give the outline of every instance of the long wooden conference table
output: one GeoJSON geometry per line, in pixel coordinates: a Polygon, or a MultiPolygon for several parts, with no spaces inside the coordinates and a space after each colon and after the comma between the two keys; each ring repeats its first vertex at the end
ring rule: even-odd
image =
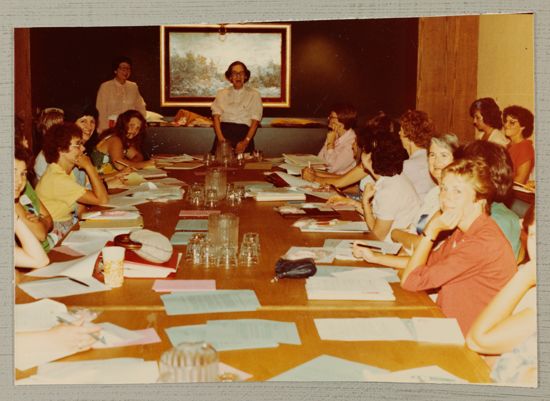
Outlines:
{"type": "MultiPolygon", "coordinates": [[[[172,347],[164,330],[169,327],[204,323],[208,320],[256,318],[292,322],[296,322],[302,345],[281,344],[275,348],[223,351],[219,352],[220,361],[251,374],[253,382],[267,380],[315,357],[326,354],[391,370],[399,370],[431,365],[437,365],[455,375],[471,382],[490,382],[488,367],[482,358],[465,346],[440,345],[407,341],[324,341],[320,339],[314,324],[314,318],[410,317],[443,317],[442,313],[425,292],[409,292],[402,289],[398,283],[391,283],[396,301],[335,301],[307,300],[304,279],[284,279],[272,283],[275,263],[291,246],[322,246],[326,238],[355,239],[364,238],[363,234],[323,233],[305,233],[291,226],[294,220],[282,218],[273,208],[286,202],[258,202],[248,197],[237,209],[221,204],[219,210],[233,212],[239,216],[239,242],[245,232],[259,232],[261,245],[261,261],[254,267],[239,267],[231,269],[195,267],[186,264],[183,257],[174,279],[216,279],[216,289],[253,289],[262,307],[252,312],[217,313],[167,316],[159,294],[152,289],[154,279],[138,279],[126,278],[122,287],[103,292],[64,297],[56,299],[69,307],[84,307],[101,312],[96,322],[111,322],[131,330],[155,328],[161,339],[161,343],[85,351],[59,361],[77,361],[121,357],[139,357],[148,360],[159,360],[162,353],[172,347]]],[[[190,208],[185,200],[163,203],[151,202],[137,206],[144,218],[144,227],[171,237],[179,218],[179,210],[190,208]]],[[[265,176],[261,170],[231,169],[227,173],[228,182],[263,181],[265,176]]],[[[169,170],[168,175],[189,183],[204,181],[204,167],[196,170],[169,170]]],[[[16,287],[16,303],[34,302],[33,298],[16,287]]],[[[50,256],[53,261],[68,260],[69,256],[51,251],[50,256]]],[[[15,370],[17,380],[35,373],[35,368],[23,372],[15,370]]],[[[335,265],[368,266],[362,262],[334,261],[335,265]]],[[[342,212],[342,218],[358,220],[359,216],[354,212],[342,212]]],[[[18,272],[18,281],[34,280],[18,272]]],[[[185,246],[175,246],[175,252],[185,252],[185,246]]]]}

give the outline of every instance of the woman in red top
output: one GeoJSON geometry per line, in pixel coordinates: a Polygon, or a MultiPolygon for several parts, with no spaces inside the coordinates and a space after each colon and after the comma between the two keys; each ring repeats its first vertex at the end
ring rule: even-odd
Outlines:
{"type": "Polygon", "coordinates": [[[422,238],[403,273],[400,284],[405,290],[416,291],[440,288],[437,303],[447,317],[455,317],[465,335],[477,316],[503,286],[507,283],[517,270],[514,254],[510,244],[498,226],[488,215],[495,190],[491,180],[489,167],[482,159],[462,159],[452,163],[443,171],[440,194],[441,211],[432,218],[422,233],[422,238]],[[453,230],[452,234],[437,249],[432,251],[433,242],[442,231],[453,230]]]}
{"type": "Polygon", "coordinates": [[[510,106],[505,108],[503,112],[504,132],[511,142],[507,149],[513,162],[514,181],[523,184],[527,182],[534,166],[535,155],[532,141],[528,138],[533,134],[534,116],[530,111],[520,106],[510,106]]]}

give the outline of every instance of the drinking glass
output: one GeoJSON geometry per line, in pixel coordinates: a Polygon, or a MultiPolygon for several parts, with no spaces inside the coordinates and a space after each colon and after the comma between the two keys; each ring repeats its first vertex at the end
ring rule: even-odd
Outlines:
{"type": "Polygon", "coordinates": [[[201,382],[213,382],[218,381],[219,359],[217,352],[212,345],[205,342],[184,342],[163,353],[159,362],[159,382],[168,383],[201,382]]]}
{"type": "Polygon", "coordinates": [[[114,288],[121,287],[124,281],[124,266],[125,248],[118,246],[107,246],[102,249],[103,270],[104,278],[104,283],[109,287],[114,288]]]}
{"type": "Polygon", "coordinates": [[[232,268],[236,268],[238,264],[237,250],[237,246],[232,246],[228,244],[223,244],[219,249],[218,265],[222,267],[227,269],[232,268]]]}
{"type": "Polygon", "coordinates": [[[207,188],[206,190],[205,201],[206,207],[210,208],[214,208],[217,207],[218,203],[218,192],[216,188],[207,188]]]}
{"type": "Polygon", "coordinates": [[[205,241],[205,235],[201,233],[197,233],[192,236],[187,245],[185,259],[186,263],[193,265],[201,265],[203,261],[203,257],[202,256],[204,252],[203,250],[205,241]]]}

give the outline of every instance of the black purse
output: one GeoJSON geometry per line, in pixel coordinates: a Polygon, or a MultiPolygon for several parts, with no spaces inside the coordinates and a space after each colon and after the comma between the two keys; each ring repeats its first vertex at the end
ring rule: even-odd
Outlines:
{"type": "Polygon", "coordinates": [[[275,276],[271,282],[275,282],[282,278],[305,278],[313,276],[317,271],[314,259],[310,258],[307,258],[295,260],[289,260],[280,258],[276,263],[275,268],[275,276]]]}

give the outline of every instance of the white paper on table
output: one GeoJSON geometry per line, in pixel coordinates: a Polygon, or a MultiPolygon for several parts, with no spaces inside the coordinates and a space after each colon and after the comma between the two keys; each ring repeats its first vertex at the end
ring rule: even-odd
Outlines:
{"type": "Polygon", "coordinates": [[[19,284],[18,287],[29,295],[36,299],[45,298],[53,298],[97,292],[110,290],[111,289],[99,281],[92,277],[79,277],[78,280],[87,283],[88,287],[72,281],[68,278],[63,277],[61,278],[52,278],[48,279],[31,281],[19,284]]]}
{"type": "Polygon", "coordinates": [[[428,366],[396,371],[384,374],[374,374],[369,371],[364,370],[364,378],[368,381],[393,382],[404,382],[427,383],[468,383],[468,381],[454,375],[436,365],[428,366]]]}
{"type": "Polygon", "coordinates": [[[185,182],[176,178],[172,177],[166,177],[162,178],[149,180],[152,182],[156,185],[158,186],[159,184],[162,185],[176,186],[181,186],[185,184],[185,182]]]}
{"type": "Polygon", "coordinates": [[[330,274],[333,276],[348,279],[355,278],[362,279],[360,278],[369,279],[382,279],[390,283],[395,282],[399,282],[400,280],[398,276],[397,271],[392,268],[380,267],[382,268],[374,267],[356,267],[351,270],[345,271],[338,271],[330,274]]]}
{"type": "Polygon", "coordinates": [[[283,163],[278,166],[280,168],[286,170],[287,174],[298,176],[300,176],[303,167],[287,163],[283,163]]]}
{"type": "Polygon", "coordinates": [[[335,277],[313,277],[306,279],[306,290],[308,299],[317,300],[380,300],[387,301],[395,300],[393,290],[386,280],[379,278],[367,279],[359,277],[343,278],[341,276],[335,277]]]}
{"type": "Polygon", "coordinates": [[[57,316],[67,313],[67,307],[62,303],[49,299],[41,299],[41,300],[29,303],[21,304],[16,304],[14,307],[14,332],[27,332],[48,330],[58,324],[57,316]]]}
{"type": "Polygon", "coordinates": [[[319,335],[322,340],[351,341],[415,341],[414,336],[400,318],[394,317],[387,318],[342,318],[320,319],[313,319],[319,335]]]}
{"type": "Polygon", "coordinates": [[[71,231],[64,240],[62,244],[84,255],[89,255],[100,250],[104,247],[106,242],[113,240],[114,236],[120,233],[125,233],[129,232],[129,229],[121,230],[95,229],[84,229],[82,228],[78,231],[71,231]]]}
{"type": "Polygon", "coordinates": [[[25,383],[19,382],[15,384],[114,384],[153,383],[157,382],[159,374],[157,361],[145,361],[140,358],[115,358],[108,359],[72,362],[53,362],[39,367],[37,374],[33,376],[25,383]]]}
{"type": "Polygon", "coordinates": [[[290,187],[297,188],[304,187],[317,188],[321,185],[319,183],[306,181],[301,178],[292,176],[292,175],[282,172],[278,172],[274,173],[276,174],[286,182],[290,187]]]}
{"type": "Polygon", "coordinates": [[[124,262],[124,277],[133,278],[164,278],[171,274],[177,270],[174,268],[159,266],[149,266],[142,264],[124,262]]]}
{"type": "Polygon", "coordinates": [[[332,250],[320,247],[302,247],[292,246],[282,257],[291,260],[296,260],[306,258],[313,258],[316,263],[331,263],[334,259],[332,250]]]}
{"type": "Polygon", "coordinates": [[[100,252],[94,252],[92,254],[79,258],[64,262],[56,262],[42,268],[36,269],[26,274],[26,276],[37,277],[49,277],[64,276],[76,278],[84,278],[92,276],[95,264],[100,252]]]}
{"type": "Polygon", "coordinates": [[[233,379],[232,381],[244,381],[254,376],[220,361],[218,365],[218,372],[219,376],[225,375],[229,376],[231,375],[233,379]]]}
{"type": "MultiPolygon", "coordinates": [[[[19,346],[19,342],[16,333],[16,338],[14,344],[14,358],[15,368],[22,371],[71,355],[76,353],[62,346],[60,347],[54,347],[44,344],[38,349],[33,349],[33,352],[27,352],[19,346]]],[[[24,333],[19,335],[25,335],[24,333]]]]}
{"type": "Polygon", "coordinates": [[[416,335],[417,342],[426,342],[446,344],[464,345],[465,341],[463,334],[457,321],[455,318],[436,318],[414,317],[411,319],[416,335]]]}
{"type": "Polygon", "coordinates": [[[96,349],[116,347],[124,344],[136,341],[142,338],[141,334],[131,330],[126,329],[120,326],[107,322],[97,324],[103,328],[98,335],[103,338],[105,342],[97,341],[93,344],[92,348],[96,349]]]}
{"type": "Polygon", "coordinates": [[[384,241],[370,240],[356,240],[342,240],[334,247],[336,255],[351,255],[351,257],[355,259],[352,254],[352,247],[354,242],[359,241],[363,243],[371,246],[380,249],[380,251],[376,250],[372,250],[375,252],[379,252],[383,254],[396,255],[401,248],[401,243],[393,243],[384,241]]]}
{"type": "Polygon", "coordinates": [[[195,158],[191,156],[186,154],[181,154],[183,155],[169,156],[155,156],[155,159],[160,162],[172,163],[183,162],[188,162],[193,161],[196,159],[195,158]]]}
{"type": "Polygon", "coordinates": [[[83,213],[81,220],[123,220],[136,219],[140,217],[139,211],[115,210],[112,209],[108,210],[93,212],[83,213]]]}
{"type": "Polygon", "coordinates": [[[302,232],[365,232],[369,232],[369,229],[365,221],[344,221],[336,219],[333,219],[330,224],[320,224],[320,222],[315,220],[311,221],[299,227],[302,232]]]}
{"type": "Polygon", "coordinates": [[[299,166],[306,167],[310,164],[315,165],[320,165],[318,166],[326,165],[326,161],[320,157],[316,155],[310,154],[287,154],[283,153],[282,155],[284,158],[285,162],[299,166]]]}

